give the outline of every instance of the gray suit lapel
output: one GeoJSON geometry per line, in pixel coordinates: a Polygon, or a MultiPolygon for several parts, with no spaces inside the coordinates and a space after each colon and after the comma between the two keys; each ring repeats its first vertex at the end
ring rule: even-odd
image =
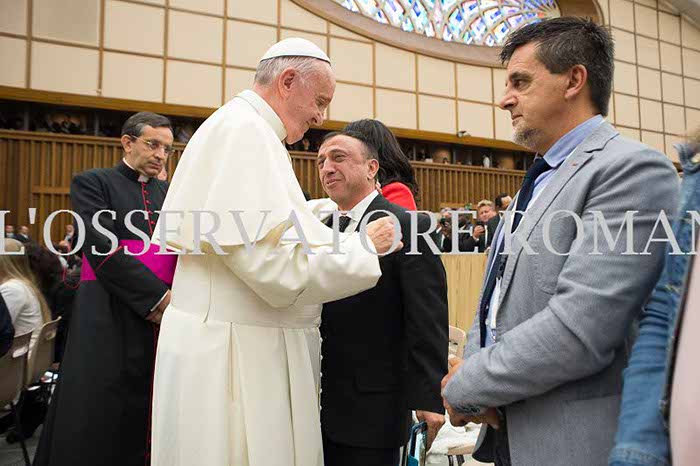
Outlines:
{"type": "MultiPolygon", "coordinates": [[[[582,142],[559,168],[545,189],[531,205],[524,220],[520,225],[523,230],[519,236],[528,239],[537,223],[547,210],[561,190],[578,171],[592,157],[594,153],[603,149],[609,140],[620,134],[605,120],[582,142]]],[[[501,284],[501,289],[499,301],[499,306],[501,305],[511,281],[515,267],[523,248],[522,244],[515,240],[508,259],[501,284]]]]}

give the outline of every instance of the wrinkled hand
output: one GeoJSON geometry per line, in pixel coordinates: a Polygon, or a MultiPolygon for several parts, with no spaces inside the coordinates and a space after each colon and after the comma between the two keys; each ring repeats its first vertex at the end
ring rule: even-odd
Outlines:
{"type": "Polygon", "coordinates": [[[427,411],[416,411],[416,415],[417,419],[421,422],[425,421],[428,427],[427,438],[426,451],[430,449],[434,440],[436,437],[440,429],[445,423],[445,416],[442,414],[435,413],[427,411]]]}
{"type": "Polygon", "coordinates": [[[449,420],[450,424],[456,427],[464,426],[471,422],[477,424],[485,423],[497,430],[500,428],[499,419],[496,408],[487,408],[484,414],[477,416],[463,414],[458,412],[445,401],[443,401],[449,416],[449,420]]]}
{"type": "Polygon", "coordinates": [[[385,217],[372,221],[367,226],[367,235],[373,243],[379,255],[383,255],[400,250],[404,246],[401,241],[402,235],[400,229],[396,230],[395,231],[394,222],[391,217],[385,217]],[[390,249],[397,233],[398,233],[398,243],[395,249],[390,249]]]}
{"type": "Polygon", "coordinates": [[[485,228],[482,226],[480,225],[473,228],[472,235],[475,239],[479,239],[480,236],[485,232],[485,228]]]}
{"type": "Polygon", "coordinates": [[[447,411],[449,418],[449,423],[453,426],[457,427],[461,427],[466,425],[471,422],[476,422],[476,417],[469,415],[463,414],[458,412],[448,404],[446,400],[443,399],[443,403],[447,411]]]}
{"type": "MultiPolygon", "coordinates": [[[[488,408],[484,414],[478,416],[474,416],[461,413],[454,409],[443,396],[443,404],[449,416],[449,420],[450,424],[456,427],[464,426],[470,422],[478,424],[486,423],[498,430],[499,426],[499,418],[495,408],[488,408]]],[[[447,375],[442,379],[441,386],[441,390],[444,392],[445,387],[454,375],[459,369],[464,360],[454,356],[448,359],[449,370],[447,375]]]]}
{"type": "Polygon", "coordinates": [[[155,324],[160,325],[163,315],[166,309],[170,303],[171,297],[171,292],[172,291],[168,290],[163,298],[156,308],[146,317],[146,320],[155,324]]]}

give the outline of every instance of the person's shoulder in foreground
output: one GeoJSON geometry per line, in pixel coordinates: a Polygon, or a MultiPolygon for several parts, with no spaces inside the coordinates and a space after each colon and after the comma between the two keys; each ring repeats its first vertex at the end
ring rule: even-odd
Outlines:
{"type": "MultiPolygon", "coordinates": [[[[622,403],[615,443],[609,459],[610,466],[666,466],[672,463],[670,437],[666,415],[669,411],[669,383],[671,379],[668,364],[674,361],[673,348],[668,346],[679,333],[682,308],[682,297],[685,292],[683,283],[689,284],[688,274],[692,267],[688,255],[667,255],[664,271],[656,286],[653,295],[646,304],[640,323],[639,333],[631,354],[629,366],[625,369],[622,403]]],[[[682,203],[673,230],[675,236],[682,251],[692,250],[694,237],[690,233],[689,213],[697,210],[700,205],[700,194],[697,190],[699,163],[692,160],[700,148],[700,144],[677,145],[684,173],[682,203]]]]}

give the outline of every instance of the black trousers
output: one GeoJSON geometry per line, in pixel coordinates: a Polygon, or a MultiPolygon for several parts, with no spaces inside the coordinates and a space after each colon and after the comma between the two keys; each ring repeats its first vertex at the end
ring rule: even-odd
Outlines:
{"type": "Polygon", "coordinates": [[[494,430],[493,456],[495,465],[498,466],[511,466],[507,427],[507,422],[503,422],[503,424],[499,430],[494,430]]]}
{"type": "Polygon", "coordinates": [[[336,443],[323,434],[324,466],[394,466],[398,465],[399,459],[399,448],[370,448],[358,447],[336,443]]]}

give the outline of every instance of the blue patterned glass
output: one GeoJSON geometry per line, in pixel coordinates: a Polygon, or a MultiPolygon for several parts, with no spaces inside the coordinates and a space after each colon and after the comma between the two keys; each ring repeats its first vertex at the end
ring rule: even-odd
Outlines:
{"type": "Polygon", "coordinates": [[[528,24],[540,21],[544,18],[561,16],[556,0],[377,0],[333,0],[349,10],[371,18],[375,21],[395,27],[407,32],[416,33],[450,42],[455,41],[470,45],[498,46],[504,43],[510,33],[528,24]]]}

